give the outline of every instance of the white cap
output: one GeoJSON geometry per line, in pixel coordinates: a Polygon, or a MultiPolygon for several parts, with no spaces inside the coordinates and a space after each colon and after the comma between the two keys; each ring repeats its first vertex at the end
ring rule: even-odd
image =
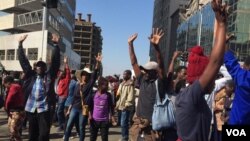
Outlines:
{"type": "Polygon", "coordinates": [[[82,70],[88,73],[92,73],[92,72],[89,68],[85,68],[82,70]]]}
{"type": "Polygon", "coordinates": [[[157,70],[159,66],[158,63],[154,62],[155,61],[151,61],[147,63],[143,66],[140,66],[140,69],[149,70],[157,70]]]}

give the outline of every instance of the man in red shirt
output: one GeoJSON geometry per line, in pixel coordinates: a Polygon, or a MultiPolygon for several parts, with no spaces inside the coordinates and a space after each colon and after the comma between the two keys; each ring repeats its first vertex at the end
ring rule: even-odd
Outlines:
{"type": "Polygon", "coordinates": [[[58,106],[57,113],[59,125],[58,131],[63,131],[64,127],[65,118],[64,113],[64,108],[65,102],[67,98],[69,90],[69,84],[71,79],[70,70],[68,64],[68,59],[66,56],[64,59],[65,69],[64,71],[60,73],[57,89],[57,93],[59,97],[58,102],[58,106]]]}
{"type": "Polygon", "coordinates": [[[24,104],[24,95],[22,89],[22,88],[19,84],[15,84],[14,82],[14,78],[11,76],[7,76],[3,81],[3,83],[7,90],[7,94],[5,104],[5,110],[7,111],[8,115],[8,123],[10,134],[10,140],[21,140],[20,130],[22,127],[23,122],[25,117],[24,104]]]}

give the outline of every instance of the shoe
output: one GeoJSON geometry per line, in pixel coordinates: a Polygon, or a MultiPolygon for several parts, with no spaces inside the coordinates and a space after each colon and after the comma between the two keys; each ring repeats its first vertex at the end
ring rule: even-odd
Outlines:
{"type": "Polygon", "coordinates": [[[59,127],[57,128],[57,132],[61,132],[65,130],[64,129],[59,127]]]}

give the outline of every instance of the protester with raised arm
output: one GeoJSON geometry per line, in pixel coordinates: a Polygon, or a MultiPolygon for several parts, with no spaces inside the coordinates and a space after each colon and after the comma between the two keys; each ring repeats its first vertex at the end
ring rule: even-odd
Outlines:
{"type": "Polygon", "coordinates": [[[221,0],[212,0],[212,6],[215,13],[216,20],[216,24],[219,24],[216,30],[215,41],[214,46],[211,53],[209,62],[207,66],[201,76],[186,88],[177,96],[176,101],[176,118],[177,128],[179,140],[188,141],[208,141],[209,134],[211,121],[211,112],[204,97],[205,94],[210,92],[213,88],[215,78],[223,61],[223,57],[225,50],[226,35],[227,15],[226,10],[226,5],[222,5],[221,0]]]}
{"type": "Polygon", "coordinates": [[[23,43],[27,37],[27,35],[21,36],[19,40],[18,55],[20,64],[25,74],[23,89],[26,96],[26,103],[25,110],[27,113],[29,124],[29,141],[49,141],[50,127],[50,106],[54,104],[55,102],[54,82],[55,78],[60,66],[60,50],[58,46],[59,36],[52,34],[53,48],[51,61],[51,65],[47,68],[47,64],[42,61],[38,61],[34,70],[32,68],[29,61],[24,52],[23,43]]]}
{"type": "Polygon", "coordinates": [[[159,45],[160,40],[164,34],[163,31],[156,28],[157,29],[153,29],[153,33],[149,39],[154,48],[156,54],[157,62],[151,61],[147,63],[143,66],[139,66],[134,50],[133,42],[137,38],[137,34],[132,35],[128,40],[129,50],[130,57],[132,66],[135,74],[135,76],[140,86],[140,91],[137,108],[136,112],[136,116],[134,118],[134,123],[131,128],[130,130],[131,134],[131,141],[135,141],[139,138],[143,138],[146,140],[152,140],[152,141],[156,140],[156,137],[153,130],[152,129],[152,117],[154,104],[156,100],[156,96],[157,92],[155,81],[157,80],[159,85],[159,94],[161,98],[165,95],[166,92],[168,87],[167,84],[169,84],[167,81],[166,75],[166,71],[164,69],[164,63],[160,52],[159,45]]]}

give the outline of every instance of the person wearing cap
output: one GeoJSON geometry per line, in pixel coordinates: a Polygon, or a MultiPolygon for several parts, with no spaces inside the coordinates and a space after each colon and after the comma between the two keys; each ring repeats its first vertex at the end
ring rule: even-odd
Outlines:
{"type": "Polygon", "coordinates": [[[155,82],[157,79],[159,86],[159,91],[161,99],[162,97],[166,93],[168,86],[169,83],[164,70],[164,65],[162,57],[160,51],[158,44],[159,45],[160,40],[164,34],[162,30],[157,29],[153,29],[153,33],[149,39],[152,44],[153,44],[155,51],[157,59],[157,62],[151,61],[147,63],[143,66],[139,66],[137,62],[137,59],[134,50],[133,42],[137,38],[137,34],[132,35],[128,40],[129,47],[129,51],[131,63],[137,80],[139,85],[140,85],[140,89],[138,103],[135,116],[134,118],[134,122],[130,130],[131,134],[131,140],[134,141],[141,137],[145,138],[145,140],[152,140],[152,141],[156,140],[156,137],[153,133],[151,124],[152,120],[153,108],[156,98],[156,93],[157,95],[155,82]]]}
{"type": "Polygon", "coordinates": [[[213,90],[214,82],[219,70],[223,60],[223,55],[225,50],[226,34],[226,26],[227,20],[226,5],[222,5],[222,2],[219,0],[213,0],[211,4],[215,14],[216,19],[214,24],[219,26],[215,30],[215,40],[210,57],[209,62],[205,68],[202,74],[194,80],[189,86],[184,89],[177,95],[175,103],[176,111],[176,116],[177,132],[179,137],[179,141],[183,140],[184,141],[208,141],[210,129],[211,119],[212,115],[210,110],[204,97],[205,94],[209,93],[213,90]]]}
{"type": "Polygon", "coordinates": [[[27,112],[27,116],[29,123],[29,141],[49,141],[50,125],[51,121],[50,120],[50,108],[55,102],[54,82],[58,72],[60,65],[60,50],[57,44],[58,44],[59,40],[59,36],[53,34],[52,38],[53,44],[51,63],[50,67],[47,69],[46,63],[42,61],[37,62],[34,70],[33,70],[27,57],[24,52],[23,43],[26,39],[27,35],[22,36],[19,38],[18,57],[19,62],[25,74],[23,89],[25,94],[26,100],[25,111],[27,112]]]}
{"type": "Polygon", "coordinates": [[[81,79],[76,85],[75,88],[74,93],[73,100],[67,111],[66,115],[69,116],[68,122],[66,128],[64,136],[64,141],[68,141],[71,134],[71,131],[75,122],[75,120],[79,119],[79,129],[80,129],[79,133],[80,133],[79,137],[79,141],[84,141],[85,137],[85,128],[87,124],[88,120],[88,115],[83,115],[82,113],[82,109],[86,107],[81,105],[88,105],[90,99],[89,99],[92,95],[93,91],[92,90],[98,76],[99,71],[101,63],[102,58],[101,54],[97,54],[99,55],[96,58],[96,63],[94,72],[93,72],[88,68],[84,68],[80,75],[81,79]]]}

